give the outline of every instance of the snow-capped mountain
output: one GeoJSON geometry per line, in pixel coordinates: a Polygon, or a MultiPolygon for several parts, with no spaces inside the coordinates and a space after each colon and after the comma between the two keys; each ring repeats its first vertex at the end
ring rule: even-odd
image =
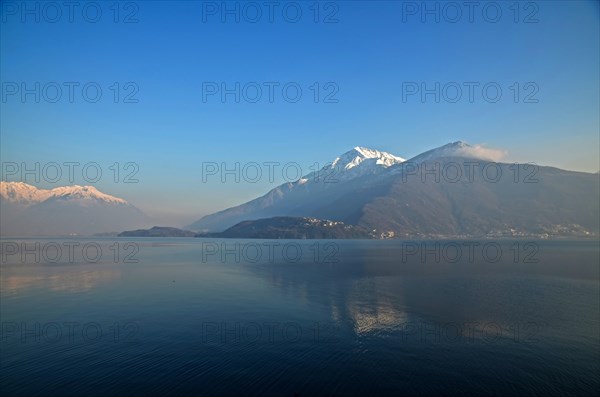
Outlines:
{"type": "Polygon", "coordinates": [[[61,187],[53,189],[49,192],[51,193],[48,199],[73,200],[78,200],[82,203],[100,202],[112,204],[121,204],[125,205],[129,204],[126,200],[103,193],[92,186],[81,186],[75,185],[73,186],[61,187]]]}
{"type": "Polygon", "coordinates": [[[25,205],[25,206],[38,203],[43,201],[49,197],[49,190],[40,189],[22,182],[6,182],[0,181],[0,198],[14,204],[25,205]]]}
{"type": "MultiPolygon", "coordinates": [[[[522,178],[515,183],[513,165],[497,162],[504,156],[504,151],[458,141],[427,151],[408,160],[383,152],[357,147],[339,156],[329,165],[319,171],[318,176],[323,177],[329,174],[334,183],[328,183],[322,178],[315,178],[315,173],[307,175],[296,182],[283,184],[273,189],[263,196],[242,204],[204,217],[190,225],[189,229],[204,232],[220,232],[242,221],[283,216],[329,219],[380,231],[398,236],[476,236],[517,231],[538,235],[568,229],[577,233],[598,233],[600,190],[597,175],[540,166],[535,169],[535,183],[523,183],[522,178]],[[504,178],[493,183],[478,174],[469,182],[435,178],[407,177],[408,168],[405,163],[413,163],[412,173],[415,165],[431,161],[443,163],[450,161],[460,168],[459,175],[471,175],[465,164],[474,161],[480,164],[480,170],[494,160],[504,178]]],[[[531,175],[531,169],[523,169],[520,175],[531,175]]]]}
{"type": "Polygon", "coordinates": [[[5,235],[68,235],[72,234],[89,235],[97,233],[116,232],[126,228],[139,226],[143,227],[149,225],[147,217],[138,209],[123,199],[102,192],[92,186],[81,186],[77,185],[60,187],[52,189],[40,189],[22,182],[0,182],[0,234],[5,235]]]}
{"type": "Polygon", "coordinates": [[[404,162],[405,159],[383,152],[358,146],[338,157],[332,162],[332,167],[348,170],[356,167],[362,164],[371,168],[378,166],[388,167],[392,165],[404,162]]]}
{"type": "Polygon", "coordinates": [[[283,184],[273,189],[263,196],[244,204],[207,216],[187,227],[199,231],[219,232],[243,220],[256,219],[263,217],[280,215],[285,216],[301,216],[305,213],[314,214],[317,208],[341,197],[345,194],[351,194],[358,186],[354,184],[361,180],[376,178],[384,174],[387,170],[404,162],[403,158],[384,152],[362,147],[356,147],[336,157],[331,163],[321,168],[318,172],[312,172],[304,176],[297,181],[283,184]]]}
{"type": "Polygon", "coordinates": [[[319,182],[321,178],[325,178],[330,181],[346,180],[369,174],[373,174],[397,164],[401,164],[405,159],[385,152],[357,146],[334,159],[331,163],[327,164],[317,172],[313,172],[301,178],[298,182],[303,183],[312,181],[319,182]]]}
{"type": "Polygon", "coordinates": [[[8,182],[0,181],[0,198],[9,202],[26,206],[40,203],[49,199],[74,200],[81,200],[82,203],[102,202],[116,204],[129,204],[126,200],[109,195],[101,192],[92,186],[80,186],[78,185],[59,187],[52,189],[39,189],[31,185],[21,182],[8,182]]]}

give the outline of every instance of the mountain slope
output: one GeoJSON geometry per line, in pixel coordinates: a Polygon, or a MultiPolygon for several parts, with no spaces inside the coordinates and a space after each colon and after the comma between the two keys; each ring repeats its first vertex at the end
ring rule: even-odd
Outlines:
{"type": "MultiPolygon", "coordinates": [[[[494,182],[475,171],[473,179],[453,182],[443,177],[437,183],[431,179],[423,181],[420,175],[408,176],[399,174],[385,182],[383,191],[370,197],[362,203],[362,212],[354,222],[362,226],[394,231],[399,236],[439,236],[558,235],[585,236],[587,232],[595,234],[600,233],[599,218],[600,187],[598,175],[561,170],[551,167],[538,167],[535,174],[535,182],[514,181],[514,165],[493,162],[493,167],[500,169],[503,176],[494,182]]],[[[435,159],[441,165],[452,163],[465,175],[469,172],[465,165],[473,159],[452,157],[435,159]]],[[[519,174],[526,175],[531,169],[521,165],[519,174]]],[[[479,161],[476,168],[483,169],[489,162],[479,161]]]]}
{"type": "MultiPolygon", "coordinates": [[[[284,184],[272,190],[265,195],[241,205],[204,217],[190,226],[191,230],[220,231],[242,221],[280,216],[309,217],[339,221],[405,237],[528,235],[540,236],[553,235],[586,236],[600,233],[600,190],[599,175],[568,171],[551,167],[522,165],[517,168],[512,164],[490,162],[503,152],[459,142],[454,142],[418,155],[407,161],[396,161],[383,166],[375,166],[367,172],[356,172],[352,175],[345,174],[334,183],[310,183],[311,175],[304,177],[307,181],[284,184]],[[451,171],[462,176],[456,180],[445,173],[451,171]],[[500,177],[495,181],[493,172],[499,172],[500,177]],[[437,181],[431,171],[437,175],[437,181]]],[[[354,167],[352,155],[337,157],[343,160],[343,171],[352,170],[369,161],[364,159],[354,167]]]]}
{"type": "Polygon", "coordinates": [[[186,228],[206,232],[220,232],[242,221],[252,219],[267,218],[275,216],[311,216],[319,212],[320,207],[351,194],[360,186],[357,181],[376,178],[384,173],[388,169],[405,161],[404,159],[385,152],[359,147],[355,148],[337,157],[332,163],[325,166],[320,170],[304,176],[297,181],[283,184],[273,189],[263,196],[241,205],[203,217],[186,228]]]}

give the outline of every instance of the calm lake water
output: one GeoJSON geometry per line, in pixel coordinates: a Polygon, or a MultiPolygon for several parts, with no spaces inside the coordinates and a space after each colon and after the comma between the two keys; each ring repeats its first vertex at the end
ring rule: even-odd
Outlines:
{"type": "Polygon", "coordinates": [[[438,242],[169,239],[104,239],[29,240],[3,239],[0,282],[1,296],[0,392],[3,396],[70,395],[100,396],[115,395],[189,395],[299,396],[522,395],[596,395],[600,387],[600,295],[598,242],[504,240],[500,241],[442,241],[438,242]]]}

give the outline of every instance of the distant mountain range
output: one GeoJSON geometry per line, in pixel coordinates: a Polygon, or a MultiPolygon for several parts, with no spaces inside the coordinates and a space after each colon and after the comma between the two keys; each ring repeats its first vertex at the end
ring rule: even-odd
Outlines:
{"type": "Polygon", "coordinates": [[[188,229],[203,232],[220,232],[242,221],[276,217],[307,217],[333,220],[401,238],[434,237],[535,236],[539,237],[562,236],[584,237],[598,235],[600,227],[600,183],[598,174],[567,171],[552,167],[492,162],[502,153],[478,146],[472,146],[463,142],[454,142],[418,155],[407,161],[400,157],[367,148],[357,147],[341,155],[317,174],[312,172],[295,182],[282,184],[260,197],[243,204],[206,216],[191,224],[188,229]]]}
{"type": "Polygon", "coordinates": [[[150,224],[146,215],[125,200],[103,193],[91,186],[73,186],[59,187],[52,189],[40,189],[22,182],[0,182],[0,234],[4,235],[23,236],[90,235],[98,233],[105,233],[117,231],[134,226],[144,227],[150,224]]]}
{"type": "Polygon", "coordinates": [[[320,170],[303,176],[297,181],[280,185],[260,197],[234,207],[205,216],[187,227],[191,232],[165,228],[142,230],[156,223],[126,200],[103,193],[91,186],[69,186],[46,190],[19,182],[0,182],[0,235],[90,235],[128,230],[149,236],[206,234],[224,237],[243,236],[296,236],[300,238],[315,238],[328,235],[332,238],[446,238],[522,236],[543,237],[598,237],[600,233],[600,175],[562,170],[554,167],[510,164],[498,162],[502,152],[461,142],[453,142],[408,159],[372,149],[357,147],[339,156],[320,170]]]}

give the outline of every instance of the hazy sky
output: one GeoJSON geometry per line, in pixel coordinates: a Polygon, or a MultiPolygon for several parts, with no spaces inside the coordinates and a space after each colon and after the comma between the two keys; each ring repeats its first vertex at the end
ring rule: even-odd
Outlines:
{"type": "MultiPolygon", "coordinates": [[[[18,2],[2,2],[0,71],[2,83],[1,162],[33,163],[97,162],[104,172],[96,186],[102,191],[125,198],[146,211],[196,216],[246,201],[282,182],[280,167],[272,184],[265,176],[256,183],[221,183],[217,176],[202,181],[202,163],[269,162],[298,162],[308,174],[311,163],[323,164],[357,145],[383,150],[406,158],[451,141],[461,140],[507,150],[509,161],[528,161],[569,169],[595,172],[599,170],[599,69],[599,9],[597,1],[571,1],[505,2],[480,2],[472,10],[458,3],[427,3],[433,13],[422,13],[422,2],[280,2],[271,8],[264,3],[227,3],[225,11],[221,2],[163,2],[81,3],[77,8],[18,2]],[[118,163],[120,169],[128,162],[136,162],[138,183],[124,184],[121,179],[134,169],[121,170],[116,184],[111,164],[118,163]],[[230,92],[221,100],[222,82],[230,92]],[[238,104],[235,99],[236,82],[240,85],[238,104]],[[421,98],[422,87],[433,92],[421,98]],[[23,97],[23,88],[32,91],[23,97]]],[[[40,182],[37,186],[52,187],[69,184],[65,178],[54,185],[40,182]]],[[[80,170],[75,182],[83,184],[80,170]]]]}

